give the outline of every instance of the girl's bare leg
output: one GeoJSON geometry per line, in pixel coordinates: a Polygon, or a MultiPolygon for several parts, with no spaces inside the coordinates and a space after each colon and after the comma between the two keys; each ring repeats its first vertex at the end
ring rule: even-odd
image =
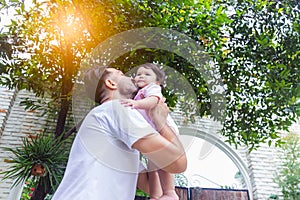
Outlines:
{"type": "Polygon", "coordinates": [[[159,178],[161,184],[163,195],[158,199],[161,200],[179,200],[179,198],[175,190],[174,179],[174,175],[163,170],[158,170],[159,178]]]}
{"type": "Polygon", "coordinates": [[[157,172],[156,167],[149,159],[148,164],[149,173],[148,171],[149,181],[150,199],[151,200],[159,200],[163,193],[162,191],[162,187],[160,183],[158,171],[157,172]]]}

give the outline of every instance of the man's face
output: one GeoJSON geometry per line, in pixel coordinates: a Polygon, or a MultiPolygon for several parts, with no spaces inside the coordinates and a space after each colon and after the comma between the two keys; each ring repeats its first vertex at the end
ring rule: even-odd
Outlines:
{"type": "Polygon", "coordinates": [[[137,88],[132,79],[132,78],[129,77],[124,75],[122,71],[112,68],[108,68],[109,72],[111,73],[110,77],[117,83],[117,88],[120,94],[128,98],[132,98],[136,92],[137,90],[137,88]]]}

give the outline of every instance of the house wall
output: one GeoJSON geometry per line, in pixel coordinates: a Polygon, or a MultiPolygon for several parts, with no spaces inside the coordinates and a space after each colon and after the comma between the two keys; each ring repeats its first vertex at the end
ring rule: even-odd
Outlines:
{"type": "MultiPolygon", "coordinates": [[[[247,147],[243,146],[238,147],[238,150],[228,144],[227,145],[231,148],[239,155],[241,159],[248,168],[248,175],[250,179],[252,186],[253,193],[252,195],[254,200],[268,200],[271,194],[277,194],[281,199],[281,191],[278,185],[274,181],[273,179],[276,172],[280,167],[280,156],[282,155],[279,148],[265,144],[261,144],[261,147],[256,150],[252,150],[250,154],[247,147]]],[[[172,113],[172,117],[176,119],[176,123],[182,126],[187,126],[195,128],[201,130],[208,130],[217,134],[217,130],[221,128],[209,120],[201,119],[196,119],[196,123],[190,123],[186,124],[182,113],[172,113]]],[[[224,137],[220,136],[224,141],[226,141],[224,137]]],[[[300,129],[297,130],[300,131],[300,129]]]]}
{"type": "MultiPolygon", "coordinates": [[[[20,106],[20,102],[25,98],[29,97],[34,99],[35,97],[33,94],[25,91],[18,92],[9,90],[0,87],[0,102],[1,117],[0,119],[2,123],[0,135],[0,147],[7,147],[14,148],[22,146],[22,137],[28,137],[28,135],[34,135],[42,132],[46,123],[46,118],[40,117],[38,111],[25,111],[24,107],[20,106]]],[[[0,174],[0,200],[9,200],[10,189],[13,182],[13,180],[8,179],[2,180],[3,176],[4,175],[0,174]]],[[[9,165],[10,164],[5,161],[12,156],[10,152],[4,151],[1,148],[0,153],[0,173],[8,169],[9,165]]]]}
{"type": "MultiPolygon", "coordinates": [[[[38,111],[25,111],[24,107],[19,104],[25,97],[34,98],[36,97],[31,93],[26,91],[12,91],[2,87],[0,87],[0,121],[1,125],[0,132],[0,147],[16,147],[21,146],[23,137],[26,137],[30,134],[37,134],[42,132],[47,120],[46,117],[40,117],[38,111]]],[[[262,144],[260,149],[253,151],[249,154],[246,147],[239,147],[239,149],[235,150],[248,168],[249,176],[250,177],[253,190],[253,196],[255,200],[267,200],[271,194],[280,194],[280,190],[277,185],[273,181],[274,174],[280,161],[279,157],[280,153],[279,149],[262,144]]],[[[197,119],[196,123],[185,124],[182,113],[177,112],[172,114],[177,124],[204,130],[216,131],[219,127],[209,121],[210,120],[197,119]]],[[[8,200],[11,192],[10,188],[12,184],[13,180],[1,180],[4,175],[0,175],[0,200],[8,200]]],[[[1,150],[0,153],[0,172],[8,169],[9,165],[5,160],[11,156],[8,152],[1,150]]]]}

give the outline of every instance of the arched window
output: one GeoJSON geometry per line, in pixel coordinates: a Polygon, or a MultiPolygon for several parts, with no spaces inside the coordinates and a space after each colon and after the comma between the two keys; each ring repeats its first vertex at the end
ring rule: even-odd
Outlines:
{"type": "Polygon", "coordinates": [[[190,187],[213,188],[243,189],[248,189],[250,199],[253,199],[252,185],[250,180],[248,168],[236,151],[222,141],[220,135],[215,134],[211,134],[195,128],[184,127],[180,127],[180,136],[186,149],[188,160],[188,167],[185,173],[183,174],[186,179],[186,186],[190,187]]]}

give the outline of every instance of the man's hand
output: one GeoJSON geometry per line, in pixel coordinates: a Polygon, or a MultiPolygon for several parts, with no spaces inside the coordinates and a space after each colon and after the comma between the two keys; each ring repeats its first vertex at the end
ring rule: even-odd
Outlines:
{"type": "Polygon", "coordinates": [[[149,111],[149,115],[152,121],[155,125],[158,131],[160,131],[166,124],[166,120],[169,113],[169,109],[167,105],[167,104],[162,101],[159,101],[158,104],[149,111]]]}
{"type": "Polygon", "coordinates": [[[156,126],[160,134],[151,134],[140,139],[135,142],[132,146],[143,154],[155,164],[159,168],[171,173],[181,173],[186,170],[187,164],[187,160],[184,148],[181,142],[178,137],[174,131],[167,123],[167,117],[169,113],[169,109],[167,105],[161,100],[157,105],[150,110],[149,115],[156,126]]]}

